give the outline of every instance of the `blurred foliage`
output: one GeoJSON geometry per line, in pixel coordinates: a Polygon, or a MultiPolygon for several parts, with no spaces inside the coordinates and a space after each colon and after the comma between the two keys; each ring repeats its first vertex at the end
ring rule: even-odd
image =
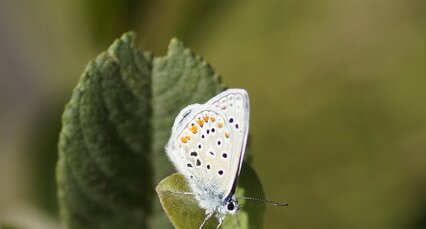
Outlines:
{"type": "Polygon", "coordinates": [[[139,19],[138,15],[144,15],[148,9],[152,1],[147,0],[143,1],[135,0],[91,0],[87,1],[81,1],[87,20],[86,20],[89,24],[89,30],[93,38],[93,44],[98,47],[104,47],[110,43],[114,39],[120,36],[124,32],[130,30],[135,26],[139,19]]]}
{"type": "MultiPolygon", "coordinates": [[[[0,46],[22,71],[8,71],[13,65],[0,65],[1,92],[9,92],[2,99],[9,101],[9,116],[0,116],[2,123],[20,124],[26,135],[6,135],[22,137],[15,142],[21,146],[8,155],[22,155],[13,168],[27,169],[26,165],[38,162],[28,160],[37,156],[29,140],[45,132],[34,123],[33,115],[44,114],[33,110],[53,109],[59,96],[63,102],[75,84],[84,64],[122,32],[130,28],[138,31],[143,49],[162,53],[171,37],[178,36],[213,64],[229,86],[246,88],[250,94],[252,107],[251,123],[253,164],[263,183],[267,198],[287,200],[292,205],[286,210],[267,207],[264,226],[269,229],[275,225],[293,228],[421,228],[425,219],[426,165],[426,77],[426,3],[421,0],[406,1],[402,0],[298,1],[221,1],[199,0],[122,1],[123,5],[116,1],[61,1],[43,0],[24,4],[13,1],[0,1],[0,28],[2,35],[0,42],[7,38],[12,42],[0,46]],[[8,85],[8,80],[15,83],[8,85]]],[[[21,179],[32,179],[31,173],[19,176],[15,169],[11,172],[17,179],[3,183],[2,189],[17,187],[8,193],[19,193],[21,179]]],[[[0,199],[13,201],[21,198],[7,194],[0,199]]],[[[52,126],[60,120],[51,120],[39,126],[52,126]]],[[[11,206],[10,202],[0,206],[0,214],[11,206]]],[[[35,190],[34,186],[23,186],[25,191],[35,190]]]]}
{"type": "Polygon", "coordinates": [[[30,143],[33,147],[33,156],[32,160],[38,167],[33,174],[33,179],[30,184],[34,187],[33,196],[35,204],[46,210],[50,214],[56,218],[58,214],[57,193],[55,177],[55,170],[58,154],[52,152],[57,152],[57,143],[59,139],[58,133],[61,131],[61,125],[60,118],[63,111],[63,104],[67,101],[52,101],[40,114],[36,116],[37,118],[35,130],[43,130],[43,134],[37,135],[34,136],[30,143]]]}
{"type": "Polygon", "coordinates": [[[19,229],[19,227],[16,227],[13,225],[6,224],[0,223],[0,229],[19,229]]]}

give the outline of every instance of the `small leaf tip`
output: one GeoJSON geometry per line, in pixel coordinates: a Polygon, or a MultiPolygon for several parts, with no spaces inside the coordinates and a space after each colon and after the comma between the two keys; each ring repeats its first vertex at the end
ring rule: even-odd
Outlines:
{"type": "Polygon", "coordinates": [[[123,39],[127,37],[134,38],[137,36],[137,33],[134,31],[131,30],[122,34],[121,39],[123,39]]]}
{"type": "Polygon", "coordinates": [[[170,42],[168,48],[168,53],[169,57],[172,53],[179,52],[186,49],[185,48],[184,43],[182,41],[175,37],[173,37],[170,42]]]}
{"type": "Polygon", "coordinates": [[[172,45],[178,44],[183,42],[181,41],[176,37],[173,37],[170,42],[170,44],[174,44],[172,45]]]}

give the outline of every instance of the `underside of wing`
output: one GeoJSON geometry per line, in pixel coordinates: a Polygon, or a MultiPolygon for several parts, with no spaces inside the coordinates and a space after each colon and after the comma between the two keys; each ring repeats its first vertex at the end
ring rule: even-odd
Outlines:
{"type": "Polygon", "coordinates": [[[239,174],[246,144],[248,131],[249,105],[247,93],[243,90],[239,89],[231,89],[221,93],[210,100],[204,105],[190,105],[182,111],[176,119],[172,132],[172,136],[167,146],[167,154],[174,164],[178,171],[182,173],[188,180],[191,187],[194,191],[201,194],[212,195],[212,194],[224,198],[231,192],[239,174]]]}

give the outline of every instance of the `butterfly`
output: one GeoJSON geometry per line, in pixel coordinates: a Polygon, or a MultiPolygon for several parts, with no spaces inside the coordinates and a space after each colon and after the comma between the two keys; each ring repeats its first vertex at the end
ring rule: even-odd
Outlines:
{"type": "MultiPolygon", "coordinates": [[[[185,177],[192,192],[187,194],[193,195],[201,208],[205,210],[206,217],[200,228],[204,225],[207,220],[214,215],[219,221],[219,227],[227,214],[235,214],[240,208],[235,192],[243,161],[249,129],[249,123],[250,107],[248,93],[243,89],[228,89],[215,96],[203,104],[193,104],[186,107],[179,113],[175,120],[170,138],[166,146],[166,153],[177,170],[185,177]]],[[[271,202],[250,197],[245,197],[249,199],[271,202]]],[[[277,205],[281,203],[271,203],[277,205]]]]}

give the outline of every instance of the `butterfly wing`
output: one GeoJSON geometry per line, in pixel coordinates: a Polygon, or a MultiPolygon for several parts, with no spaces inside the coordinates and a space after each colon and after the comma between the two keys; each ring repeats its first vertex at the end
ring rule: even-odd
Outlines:
{"type": "Polygon", "coordinates": [[[203,194],[216,196],[222,200],[228,196],[233,194],[233,189],[240,171],[245,149],[247,139],[249,123],[249,103],[248,96],[245,90],[239,89],[229,89],[219,94],[211,99],[206,103],[201,105],[197,104],[191,105],[183,109],[177,117],[172,130],[172,135],[166,148],[167,153],[177,170],[183,174],[187,179],[193,191],[199,195],[203,194]]]}
{"type": "Polygon", "coordinates": [[[231,147],[231,151],[229,169],[227,169],[234,174],[228,178],[232,178],[226,183],[227,190],[226,188],[227,197],[231,196],[234,194],[237,182],[243,161],[247,142],[249,127],[249,123],[250,107],[248,93],[243,89],[228,89],[209,100],[208,104],[218,108],[221,110],[225,117],[225,122],[232,135],[230,139],[231,147]]]}

